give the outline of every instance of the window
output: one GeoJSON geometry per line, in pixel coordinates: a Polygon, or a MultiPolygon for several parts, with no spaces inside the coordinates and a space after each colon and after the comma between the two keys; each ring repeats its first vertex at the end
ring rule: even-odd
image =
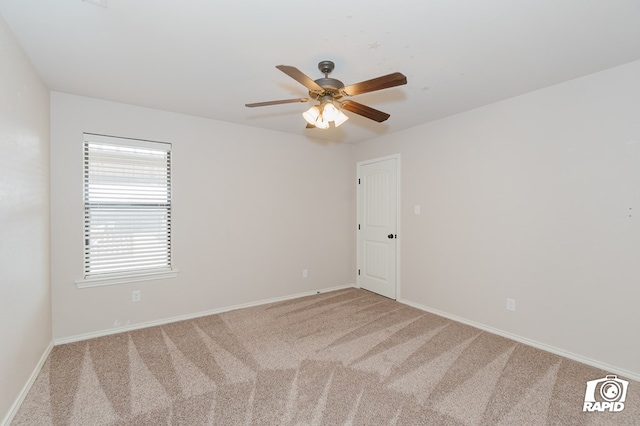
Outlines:
{"type": "Polygon", "coordinates": [[[171,262],[171,144],[84,134],[84,280],[77,283],[79,287],[118,283],[175,276],[171,262]]]}

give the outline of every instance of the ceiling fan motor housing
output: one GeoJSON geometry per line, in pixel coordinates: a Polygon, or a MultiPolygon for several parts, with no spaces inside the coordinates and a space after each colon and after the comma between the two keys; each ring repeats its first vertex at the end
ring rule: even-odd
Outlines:
{"type": "Polygon", "coordinates": [[[334,70],[335,66],[334,62],[327,60],[325,60],[318,63],[318,69],[326,76],[324,77],[313,81],[324,89],[326,94],[322,95],[309,91],[310,98],[317,99],[330,95],[334,100],[342,97],[342,94],[338,91],[346,86],[343,83],[337,79],[329,78],[328,75],[334,70]]]}
{"type": "MultiPolygon", "coordinates": [[[[342,82],[336,79],[326,77],[315,80],[315,83],[322,87],[326,91],[325,95],[330,94],[335,100],[343,96],[339,93],[339,89],[346,87],[342,82]]],[[[317,99],[323,96],[309,91],[310,97],[317,99]]]]}

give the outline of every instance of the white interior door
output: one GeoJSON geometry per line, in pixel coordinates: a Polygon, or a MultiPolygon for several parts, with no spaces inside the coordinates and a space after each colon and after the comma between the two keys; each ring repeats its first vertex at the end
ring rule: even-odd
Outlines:
{"type": "Polygon", "coordinates": [[[358,216],[357,247],[358,269],[357,282],[358,286],[390,298],[396,299],[398,239],[398,168],[399,156],[395,156],[358,163],[358,202],[357,206],[358,216]]]}

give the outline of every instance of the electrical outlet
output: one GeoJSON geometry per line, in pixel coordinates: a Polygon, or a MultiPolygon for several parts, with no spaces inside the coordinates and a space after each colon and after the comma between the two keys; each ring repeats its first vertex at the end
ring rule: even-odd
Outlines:
{"type": "Polygon", "coordinates": [[[309,277],[308,276],[308,269],[303,269],[302,273],[302,277],[305,278],[309,277]]]}
{"type": "Polygon", "coordinates": [[[507,304],[506,306],[507,310],[511,311],[515,311],[516,309],[516,304],[515,299],[509,298],[507,298],[507,304]]]}
{"type": "Polygon", "coordinates": [[[139,290],[136,290],[132,291],[132,301],[135,302],[139,302],[141,299],[141,291],[139,290]]]}

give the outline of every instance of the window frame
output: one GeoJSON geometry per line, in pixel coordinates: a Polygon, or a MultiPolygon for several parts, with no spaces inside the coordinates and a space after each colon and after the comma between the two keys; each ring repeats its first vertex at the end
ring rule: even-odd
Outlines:
{"type": "MultiPolygon", "coordinates": [[[[82,179],[83,185],[82,193],[83,223],[82,227],[83,233],[82,251],[83,255],[83,278],[74,282],[78,288],[92,287],[177,277],[178,270],[174,268],[172,252],[171,218],[172,212],[172,178],[171,174],[172,164],[172,145],[169,143],[102,135],[84,133],[82,145],[83,155],[82,179]],[[168,155],[168,175],[167,180],[168,190],[167,210],[168,214],[167,235],[167,245],[168,263],[166,268],[157,268],[88,274],[89,268],[86,260],[89,253],[87,232],[89,231],[86,219],[86,213],[88,206],[88,195],[86,163],[85,151],[90,143],[133,148],[147,148],[166,151],[168,155]]],[[[126,208],[126,203],[118,206],[126,208]]],[[[153,202],[148,206],[154,206],[153,202]]],[[[94,208],[99,209],[94,204],[94,208]]]]}

